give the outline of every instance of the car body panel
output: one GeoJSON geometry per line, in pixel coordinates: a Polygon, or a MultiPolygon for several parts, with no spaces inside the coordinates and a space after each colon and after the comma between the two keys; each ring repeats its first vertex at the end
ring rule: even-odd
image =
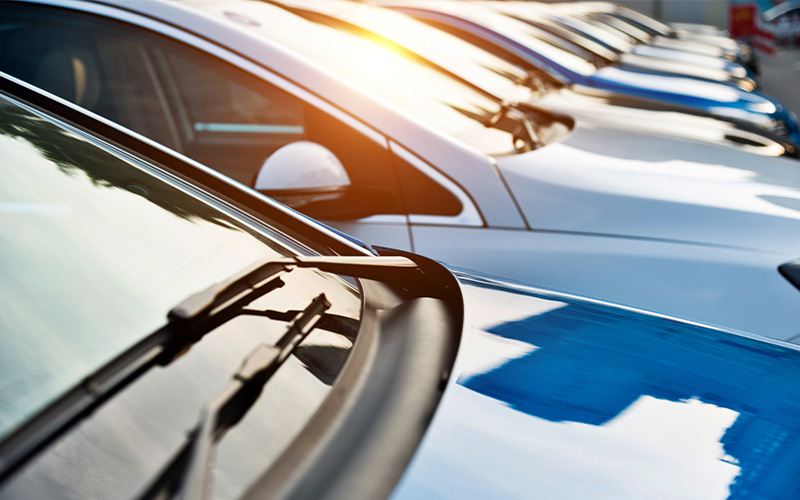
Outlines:
{"type": "Polygon", "coordinates": [[[516,279],[545,288],[573,293],[622,304],[634,304],[641,309],[679,314],[688,319],[714,325],[735,325],[741,329],[796,343],[800,334],[797,290],[779,276],[776,266],[790,258],[786,256],[764,254],[746,249],[695,245],[663,240],[621,238],[595,234],[579,234],[554,231],[477,230],[468,228],[415,225],[411,227],[415,251],[434,256],[449,264],[509,279],[516,279]],[[703,282],[700,288],[689,283],[703,282]],[[759,291],[749,294],[747,288],[759,291]]]}
{"type": "Polygon", "coordinates": [[[797,156],[798,149],[784,140],[771,136],[767,137],[764,132],[754,127],[745,127],[742,123],[737,124],[707,116],[691,115],[668,106],[646,108],[642,100],[631,100],[616,93],[598,91],[594,89],[564,87],[536,100],[537,106],[574,117],[578,127],[601,127],[606,130],[626,131],[676,137],[696,142],[705,142],[743,150],[766,156],[797,156]]]}
{"type": "Polygon", "coordinates": [[[432,426],[391,499],[464,498],[576,498],[595,499],[628,498],[781,498],[797,488],[798,432],[798,351],[794,348],[658,317],[611,309],[600,303],[581,303],[519,287],[513,294],[501,283],[461,276],[466,304],[481,303],[482,307],[466,309],[466,332],[452,378],[432,426]]]}
{"type": "Polygon", "coordinates": [[[532,228],[687,241],[703,244],[759,249],[764,251],[789,254],[800,252],[800,235],[794,235],[791,229],[800,219],[800,173],[794,160],[730,155],[726,149],[704,156],[704,145],[676,141],[672,151],[658,149],[661,138],[631,135],[638,146],[616,154],[611,132],[600,130],[577,130],[567,140],[535,152],[498,158],[498,168],[508,180],[532,228]],[[736,230],[747,227],[747,233],[736,230]]]}

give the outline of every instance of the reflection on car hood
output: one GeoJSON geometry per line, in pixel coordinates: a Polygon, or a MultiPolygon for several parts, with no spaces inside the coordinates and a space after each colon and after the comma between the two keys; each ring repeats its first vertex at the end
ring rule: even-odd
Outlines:
{"type": "Polygon", "coordinates": [[[727,148],[652,135],[627,132],[622,142],[617,131],[579,127],[567,140],[528,153],[496,158],[498,166],[533,229],[612,235],[754,249],[792,256],[800,256],[800,163],[794,159],[765,157],[727,148]]]}
{"type": "Polygon", "coordinates": [[[723,145],[767,156],[779,156],[785,154],[795,154],[795,148],[785,140],[772,138],[765,132],[753,126],[733,123],[719,118],[685,113],[680,106],[667,103],[657,106],[644,99],[630,98],[617,93],[597,91],[592,95],[574,91],[572,87],[565,87],[537,99],[532,103],[536,106],[576,118],[579,127],[593,127],[631,132],[646,132],[713,144],[723,145]]]}
{"type": "Polygon", "coordinates": [[[728,84],[699,80],[687,77],[668,75],[649,74],[617,67],[607,67],[599,70],[588,79],[590,85],[599,88],[637,95],[659,101],[675,102],[689,107],[703,109],[718,115],[752,121],[756,123],[767,123],[757,115],[772,116],[784,109],[781,105],[755,92],[748,92],[728,84]]]}
{"type": "Polygon", "coordinates": [[[796,471],[800,448],[800,351],[783,345],[648,314],[462,275],[466,314],[464,338],[454,372],[431,428],[392,498],[396,500],[434,498],[676,499],[695,498],[785,498],[800,486],[796,471]]]}
{"type": "Polygon", "coordinates": [[[717,69],[723,69],[727,71],[734,71],[745,70],[740,64],[721,58],[700,54],[641,44],[634,47],[632,52],[638,55],[650,57],[657,59],[671,59],[704,66],[717,69]]]}

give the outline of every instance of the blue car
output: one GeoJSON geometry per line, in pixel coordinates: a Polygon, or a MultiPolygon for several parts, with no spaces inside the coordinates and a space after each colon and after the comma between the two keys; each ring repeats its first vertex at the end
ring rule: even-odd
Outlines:
{"type": "MultiPolygon", "coordinates": [[[[0,371],[0,499],[331,499],[373,500],[579,498],[790,498],[800,487],[800,350],[798,346],[452,270],[418,255],[358,245],[185,157],[25,84],[0,76],[0,235],[3,260],[0,371]]],[[[797,263],[782,267],[789,284],[800,285],[797,263]]]]}
{"type": "Polygon", "coordinates": [[[469,2],[378,2],[384,6],[391,7],[450,32],[512,60],[522,61],[548,73],[554,78],[578,91],[591,95],[628,97],[638,101],[638,106],[646,107],[665,103],[679,107],[690,113],[715,116],[731,121],[748,122],[770,132],[775,133],[795,143],[800,143],[800,125],[795,114],[778,101],[757,91],[748,92],[729,84],[699,80],[689,77],[656,74],[608,65],[596,57],[587,59],[587,53],[573,53],[563,47],[563,39],[521,21],[499,13],[487,7],[469,2]]]}

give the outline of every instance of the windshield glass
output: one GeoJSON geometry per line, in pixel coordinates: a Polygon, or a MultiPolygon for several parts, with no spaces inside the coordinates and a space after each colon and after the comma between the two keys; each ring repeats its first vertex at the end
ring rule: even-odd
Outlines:
{"type": "Polygon", "coordinates": [[[319,10],[377,34],[410,50],[458,76],[466,79],[479,87],[504,100],[514,102],[524,102],[532,98],[530,89],[517,83],[525,80],[528,75],[526,71],[477,46],[467,42],[455,36],[398,12],[383,8],[334,0],[330,2],[317,0],[308,3],[315,11],[319,10]]]}
{"type": "Polygon", "coordinates": [[[483,125],[482,120],[499,109],[499,102],[474,88],[420,62],[408,58],[376,40],[369,40],[360,36],[328,26],[308,21],[283,9],[268,4],[246,3],[236,7],[211,5],[204,8],[222,17],[236,15],[254,21],[243,25],[250,28],[344,77],[402,112],[408,112],[437,129],[487,154],[503,154],[515,151],[511,133],[495,128],[488,128],[483,125]]]}
{"type": "MultiPolygon", "coordinates": [[[[256,222],[251,226],[184,183],[94,138],[0,95],[0,288],[3,305],[0,315],[0,441],[6,441],[15,429],[67,391],[82,387],[93,392],[95,383],[83,381],[123,351],[166,325],[168,311],[194,294],[226,280],[256,262],[304,253],[303,245],[256,222]]],[[[249,413],[218,444],[212,471],[213,498],[237,498],[289,446],[327,396],[346,359],[360,326],[361,297],[357,288],[339,277],[313,269],[298,269],[286,274],[276,288],[247,305],[249,312],[218,326],[173,359],[149,369],[62,433],[0,484],[0,499],[39,498],[105,499],[137,497],[186,442],[187,433],[196,425],[201,408],[229,381],[256,346],[276,343],[287,331],[290,322],[320,294],[331,304],[307,337],[271,378],[249,413]]],[[[64,421],[63,410],[46,429],[57,429],[64,421]]],[[[180,329],[171,322],[173,334],[180,329]]]]}
{"type": "Polygon", "coordinates": [[[0,315],[0,437],[141,338],[165,324],[167,312],[188,295],[216,283],[259,258],[286,255],[290,251],[259,236],[199,198],[166,182],[163,176],[137,162],[111,153],[0,95],[0,238],[0,295],[3,305],[0,315]]]}
{"type": "Polygon", "coordinates": [[[499,32],[522,43],[556,66],[560,66],[580,75],[588,76],[594,73],[598,68],[584,58],[560,46],[554,41],[548,38],[554,36],[548,34],[524,21],[487,9],[480,9],[470,15],[473,21],[499,32]]]}
{"type": "Polygon", "coordinates": [[[668,36],[672,29],[667,25],[653,18],[647,16],[637,11],[619,6],[617,6],[616,11],[612,14],[624,20],[629,20],[664,36],[668,36]]]}

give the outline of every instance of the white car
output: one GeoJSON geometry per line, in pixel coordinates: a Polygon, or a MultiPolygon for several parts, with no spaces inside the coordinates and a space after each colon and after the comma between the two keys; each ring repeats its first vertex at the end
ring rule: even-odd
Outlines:
{"type": "Polygon", "coordinates": [[[532,111],[523,106],[507,107],[475,88],[357,36],[302,19],[277,6],[260,2],[203,2],[42,0],[34,2],[0,2],[0,70],[19,76],[133,129],[251,186],[260,170],[282,174],[262,177],[265,192],[370,243],[412,250],[457,265],[677,316],[793,340],[800,328],[800,292],[779,274],[778,267],[800,257],[800,170],[795,160],[763,157],[690,141],[631,133],[621,143],[617,132],[572,127],[570,119],[532,111]],[[328,180],[325,166],[334,169],[340,163],[347,173],[328,180]]]}

